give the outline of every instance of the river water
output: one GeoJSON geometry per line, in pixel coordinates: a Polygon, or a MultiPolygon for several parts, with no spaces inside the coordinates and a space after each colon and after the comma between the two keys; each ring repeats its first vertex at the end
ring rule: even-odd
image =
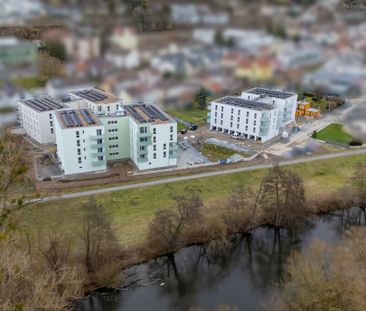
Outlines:
{"type": "Polygon", "coordinates": [[[310,244],[315,238],[331,243],[341,240],[343,232],[352,225],[365,225],[365,215],[358,209],[353,209],[346,212],[339,211],[311,219],[299,233],[290,236],[284,232],[280,240],[274,238],[274,230],[267,228],[257,228],[251,236],[235,236],[231,243],[226,245],[218,240],[207,247],[194,246],[185,248],[178,252],[172,257],[162,257],[145,264],[139,265],[126,270],[122,275],[126,283],[133,284],[126,289],[112,294],[95,294],[81,300],[77,309],[83,311],[142,311],[146,310],[157,311],[189,310],[192,306],[212,311],[222,305],[236,306],[240,310],[260,310],[262,305],[274,292],[283,272],[287,258],[292,252],[300,250],[310,244]]]}

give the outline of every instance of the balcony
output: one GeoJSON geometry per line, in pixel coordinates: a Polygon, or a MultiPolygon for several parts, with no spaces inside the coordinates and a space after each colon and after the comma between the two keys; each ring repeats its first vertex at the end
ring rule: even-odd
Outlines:
{"type": "Polygon", "coordinates": [[[172,151],[178,151],[178,147],[177,143],[169,143],[169,150],[172,151]]]}
{"type": "Polygon", "coordinates": [[[99,139],[104,139],[104,135],[91,135],[90,138],[91,140],[95,141],[99,139]]]}
{"type": "Polygon", "coordinates": [[[169,153],[169,159],[175,159],[179,156],[178,155],[177,151],[171,150],[169,153]]]}
{"type": "Polygon", "coordinates": [[[148,153],[148,151],[146,147],[144,150],[138,150],[137,154],[138,152],[138,156],[143,155],[147,155],[148,153]]]}
{"type": "Polygon", "coordinates": [[[151,145],[152,143],[151,138],[148,138],[147,141],[138,141],[137,146],[138,144],[138,147],[142,146],[146,146],[144,147],[151,145]]]}
{"type": "Polygon", "coordinates": [[[269,128],[260,128],[259,135],[260,136],[267,136],[269,132],[269,128]]]}
{"type": "Polygon", "coordinates": [[[208,104],[207,106],[207,110],[211,110],[211,104],[208,104]]]}
{"type": "Polygon", "coordinates": [[[97,143],[99,142],[91,144],[91,148],[93,149],[104,148],[105,146],[104,140],[102,143],[97,143]]]}
{"type": "Polygon", "coordinates": [[[104,152],[103,151],[101,152],[94,152],[90,155],[94,158],[96,158],[100,156],[104,156],[104,152]]]}
{"type": "Polygon", "coordinates": [[[97,161],[92,161],[92,166],[97,167],[106,165],[106,161],[104,160],[95,160],[97,161]]]}
{"type": "Polygon", "coordinates": [[[144,158],[140,158],[140,157],[139,155],[137,161],[140,163],[144,163],[148,162],[148,158],[146,155],[144,158]]]}
{"type": "Polygon", "coordinates": [[[152,136],[152,132],[149,130],[146,132],[142,132],[144,133],[138,132],[138,138],[146,138],[144,137],[149,138],[152,136]]]}

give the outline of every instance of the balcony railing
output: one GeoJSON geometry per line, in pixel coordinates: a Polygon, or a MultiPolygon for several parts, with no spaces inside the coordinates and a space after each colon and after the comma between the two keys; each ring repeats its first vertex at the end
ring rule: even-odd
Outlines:
{"type": "Polygon", "coordinates": [[[178,155],[177,151],[171,150],[169,153],[169,159],[175,159],[179,156],[178,155]]]}
{"type": "Polygon", "coordinates": [[[145,141],[141,141],[139,139],[137,144],[139,148],[141,146],[146,146],[144,147],[151,145],[152,143],[151,138],[149,138],[145,141]]]}
{"type": "Polygon", "coordinates": [[[138,162],[141,163],[146,163],[148,160],[149,159],[145,156],[144,158],[138,157],[138,162]]]}
{"type": "Polygon", "coordinates": [[[93,158],[96,158],[100,156],[104,156],[104,152],[102,151],[100,152],[94,152],[91,154],[93,158]]]}
{"type": "Polygon", "coordinates": [[[95,160],[97,161],[92,161],[92,166],[97,167],[102,166],[106,164],[106,161],[104,160],[95,160]]]}
{"type": "Polygon", "coordinates": [[[91,148],[93,149],[104,148],[105,146],[104,140],[102,143],[97,143],[99,142],[91,144],[91,148]]]}
{"type": "Polygon", "coordinates": [[[104,139],[104,135],[92,135],[91,134],[90,139],[94,141],[100,139],[104,139]]]}
{"type": "Polygon", "coordinates": [[[173,151],[177,151],[178,150],[178,146],[177,143],[170,143],[169,146],[169,150],[173,151]]]}

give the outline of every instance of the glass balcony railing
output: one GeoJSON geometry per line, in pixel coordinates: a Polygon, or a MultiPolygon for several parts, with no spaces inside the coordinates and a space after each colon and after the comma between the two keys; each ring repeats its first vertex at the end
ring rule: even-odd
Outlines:
{"type": "Polygon", "coordinates": [[[169,150],[172,151],[177,151],[178,150],[178,146],[177,143],[170,143],[169,146],[169,150]]]}
{"type": "Polygon", "coordinates": [[[146,163],[148,161],[148,157],[146,155],[144,158],[138,157],[138,162],[141,163],[146,163]]]}
{"type": "Polygon", "coordinates": [[[106,161],[104,160],[95,160],[97,161],[92,161],[92,166],[96,167],[105,165],[106,163],[106,161]]]}
{"type": "Polygon", "coordinates": [[[148,154],[148,150],[146,149],[142,150],[138,150],[138,155],[147,155],[148,154]]]}
{"type": "Polygon", "coordinates": [[[142,141],[138,140],[138,144],[139,148],[141,146],[146,146],[144,147],[151,145],[152,143],[151,138],[147,138],[149,139],[142,141]]]}
{"type": "Polygon", "coordinates": [[[105,145],[104,141],[100,143],[98,142],[91,144],[91,148],[93,149],[104,148],[105,146],[105,145]]]}
{"type": "Polygon", "coordinates": [[[100,152],[94,152],[91,154],[93,158],[96,158],[100,156],[104,156],[104,152],[102,151],[100,152]]]}
{"type": "Polygon", "coordinates": [[[90,136],[90,139],[94,141],[99,139],[103,139],[104,137],[104,135],[94,135],[90,136]]]}
{"type": "Polygon", "coordinates": [[[149,130],[146,132],[142,132],[144,133],[138,132],[138,138],[143,138],[147,137],[148,138],[152,136],[152,132],[149,130]]]}
{"type": "Polygon", "coordinates": [[[179,156],[178,155],[177,151],[169,151],[169,159],[175,159],[179,156]]]}

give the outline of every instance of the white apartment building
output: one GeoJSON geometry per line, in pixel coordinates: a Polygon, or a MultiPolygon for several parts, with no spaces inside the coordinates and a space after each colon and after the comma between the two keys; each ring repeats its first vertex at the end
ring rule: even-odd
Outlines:
{"type": "Polygon", "coordinates": [[[125,105],[127,115],[130,119],[130,156],[137,167],[141,170],[161,168],[173,166],[177,166],[177,153],[178,149],[177,142],[177,123],[165,113],[159,109],[155,105],[141,104],[125,105]]]}
{"type": "Polygon", "coordinates": [[[208,122],[210,125],[210,129],[256,141],[266,142],[279,134],[279,129],[295,120],[295,116],[297,100],[297,94],[283,91],[278,91],[262,88],[254,88],[247,91],[243,92],[241,96],[228,96],[212,101],[209,107],[208,122]]]}
{"type": "Polygon", "coordinates": [[[65,175],[106,170],[106,162],[127,159],[131,159],[138,169],[142,170],[168,167],[177,165],[177,123],[156,106],[151,104],[137,104],[123,105],[120,99],[99,89],[93,88],[70,92],[71,100],[66,103],[69,109],[57,113],[56,138],[57,150],[65,175]],[[87,124],[88,120],[94,121],[87,124]]]}
{"type": "Polygon", "coordinates": [[[92,111],[87,109],[74,110],[69,109],[55,112],[55,125],[56,135],[57,153],[65,174],[66,175],[99,171],[106,169],[105,144],[104,127],[92,111]]]}
{"type": "Polygon", "coordinates": [[[18,115],[19,121],[28,136],[29,136],[36,141],[41,144],[46,144],[50,143],[55,142],[56,138],[55,133],[55,129],[54,112],[58,110],[67,108],[62,102],[52,97],[47,95],[43,95],[35,99],[27,99],[18,101],[18,115]]]}

